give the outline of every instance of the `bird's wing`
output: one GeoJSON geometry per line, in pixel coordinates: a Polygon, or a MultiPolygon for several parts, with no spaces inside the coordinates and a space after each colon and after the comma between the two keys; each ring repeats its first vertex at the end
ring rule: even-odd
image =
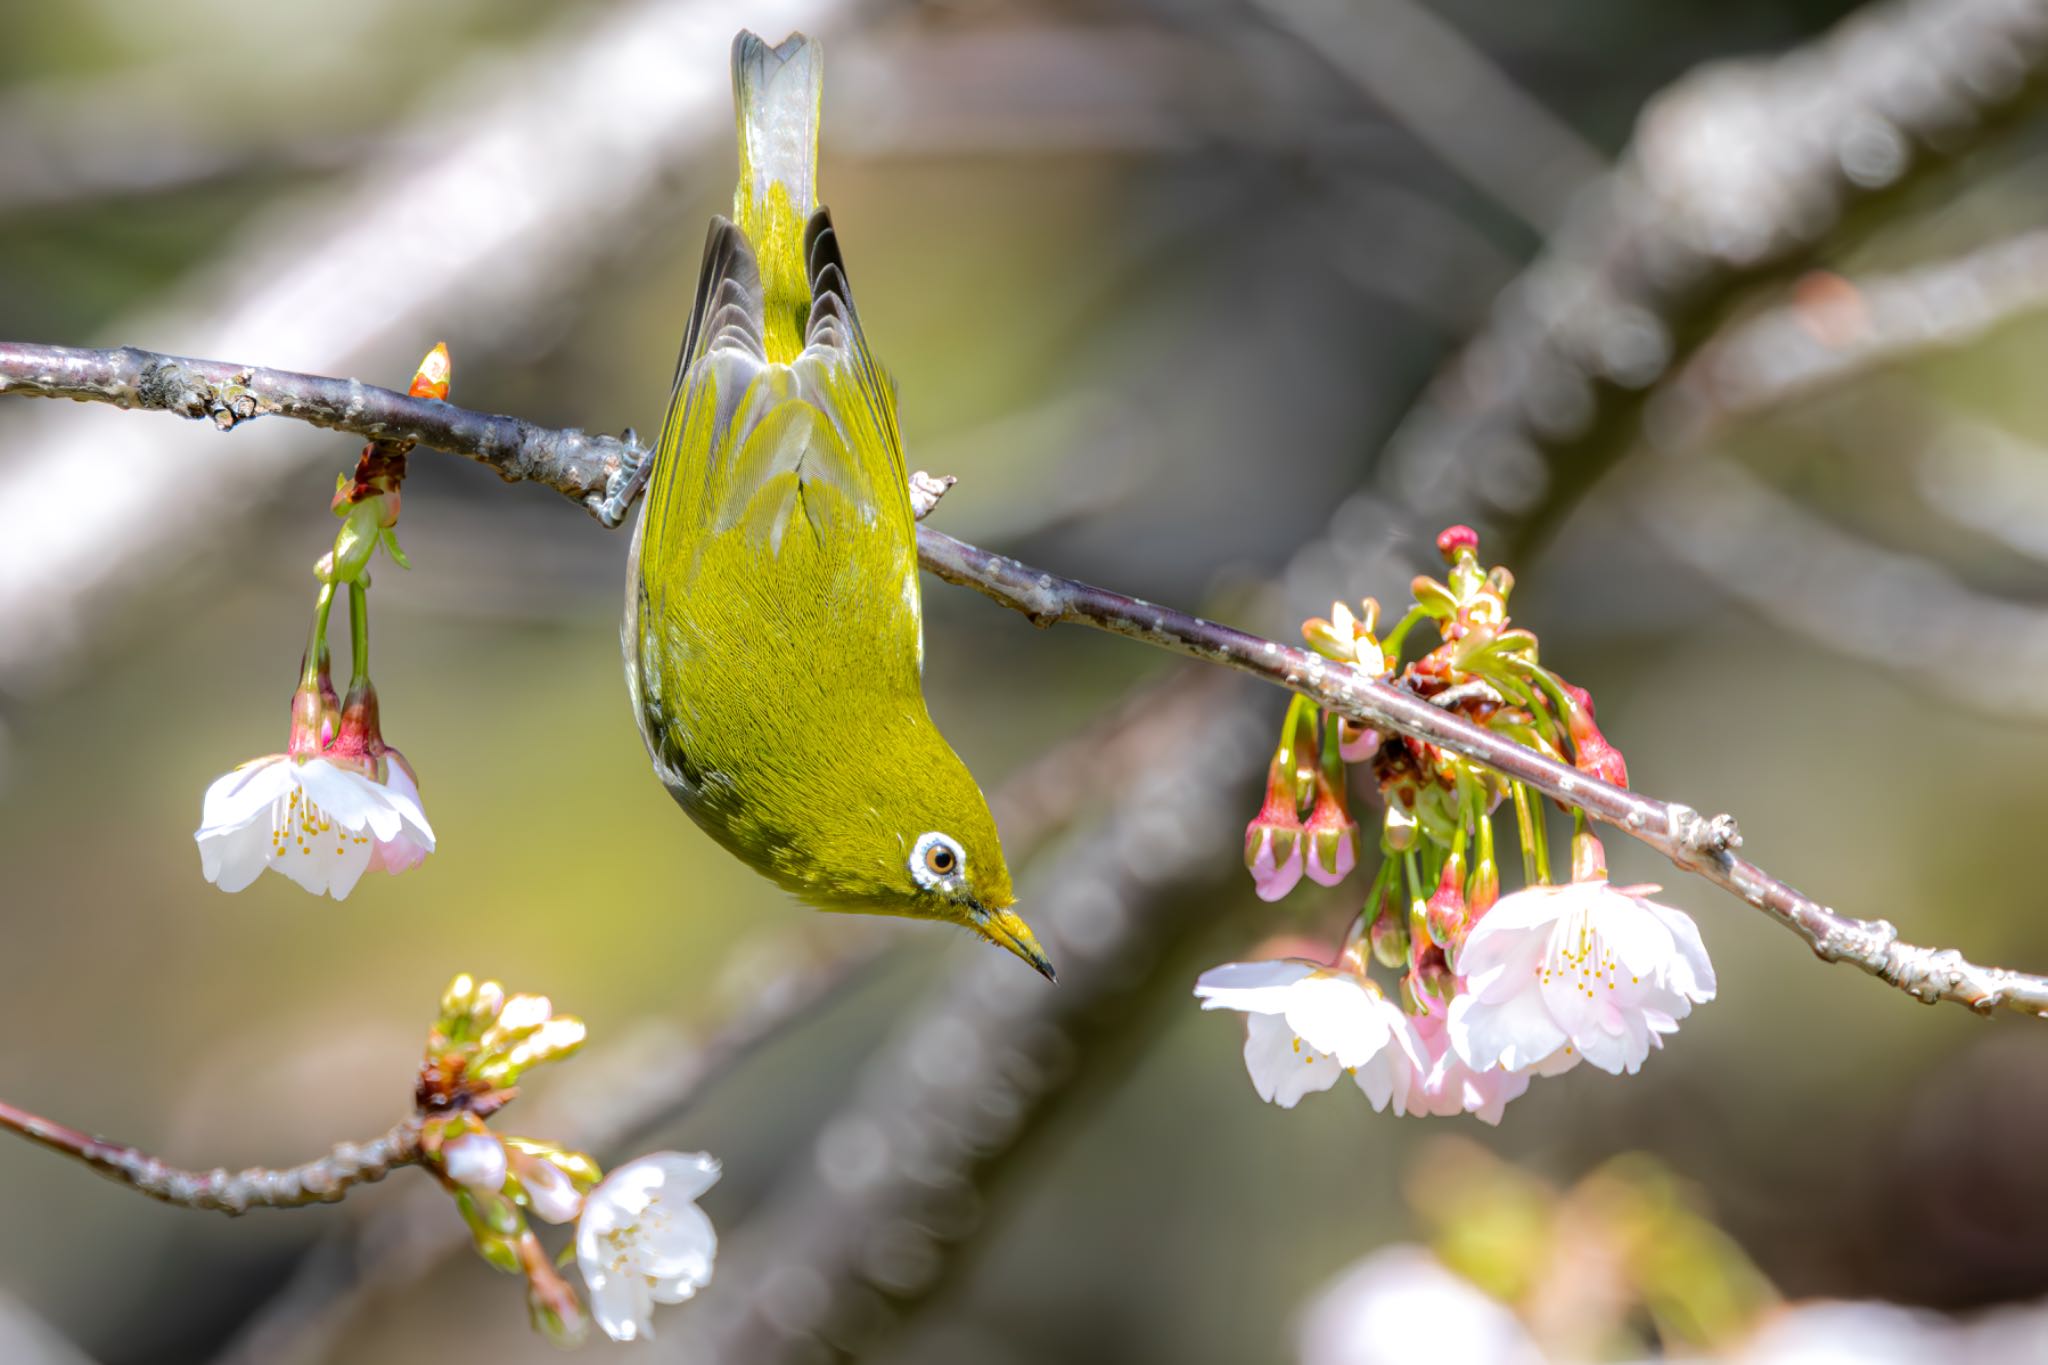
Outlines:
{"type": "Polygon", "coordinates": [[[696,543],[720,492],[718,472],[741,416],[741,407],[768,366],[762,342],[761,284],[758,263],[745,234],[729,220],[715,216],[709,228],[694,306],[679,356],[672,391],[645,501],[640,542],[644,552],[666,562],[696,543]]]}
{"type": "Polygon", "coordinates": [[[867,350],[829,218],[821,209],[806,226],[804,255],[811,296],[801,352],[787,364],[768,361],[761,342],[762,303],[759,271],[748,239],[729,223],[715,223],[648,495],[641,544],[642,573],[642,600],[659,615],[680,613],[707,627],[711,616],[735,616],[721,631],[741,629],[740,614],[790,621],[818,612],[861,634],[870,657],[902,657],[914,678],[922,653],[914,521],[909,504],[893,391],[867,350]]]}
{"type": "Polygon", "coordinates": [[[821,208],[810,219],[805,230],[805,253],[812,300],[805,335],[806,347],[795,363],[799,394],[830,417],[857,466],[853,480],[868,491],[868,499],[895,530],[914,535],[893,384],[872,357],[858,318],[829,211],[821,208]]]}

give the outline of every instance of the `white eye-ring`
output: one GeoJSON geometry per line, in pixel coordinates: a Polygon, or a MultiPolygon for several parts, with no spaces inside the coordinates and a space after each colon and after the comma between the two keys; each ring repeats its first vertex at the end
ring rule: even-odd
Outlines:
{"type": "Polygon", "coordinates": [[[922,888],[930,890],[964,875],[966,861],[964,852],[956,841],[944,833],[933,831],[920,836],[913,847],[909,861],[909,869],[915,882],[922,888]]]}

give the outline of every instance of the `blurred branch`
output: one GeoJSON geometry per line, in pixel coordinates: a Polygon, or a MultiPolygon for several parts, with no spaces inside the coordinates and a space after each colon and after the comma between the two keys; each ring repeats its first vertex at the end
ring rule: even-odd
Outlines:
{"type": "MultiPolygon", "coordinates": [[[[1984,1012],[2001,1005],[2036,1013],[2048,1012],[2048,979],[1973,965],[1951,952],[1901,943],[1890,923],[1843,917],[1733,854],[1741,841],[1729,816],[1703,818],[1689,807],[1610,786],[1441,709],[1393,684],[1295,647],[1046,572],[919,526],[920,565],[943,580],[975,589],[1041,625],[1074,622],[1253,675],[1383,731],[1397,732],[1459,753],[1625,832],[1768,914],[1800,936],[1824,960],[1848,962],[1924,1000],[1953,1000],[1984,1012]]],[[[607,438],[547,432],[513,418],[474,413],[435,400],[416,400],[359,383],[151,355],[131,348],[99,352],[0,344],[0,391],[132,403],[233,424],[266,411],[364,435],[403,438],[458,451],[511,477],[534,479],[585,503],[644,453],[607,438]],[[210,387],[208,376],[227,376],[230,389],[210,387]]]]}
{"type": "MultiPolygon", "coordinates": [[[[1772,621],[1849,656],[1908,676],[1962,702],[2003,715],[2044,715],[2044,700],[2026,681],[2048,669],[2048,617],[2039,606],[1982,593],[1927,559],[1874,544],[1827,522],[1732,462],[1697,458],[1728,429],[1915,354],[1970,344],[2001,326],[2048,307],[2048,232],[2035,230],[1948,260],[1862,281],[1821,273],[1799,282],[1791,301],[1725,328],[1652,401],[1644,425],[1663,458],[1632,494],[1645,528],[1660,545],[1724,592],[1772,621]]],[[[1916,462],[1923,497],[1950,517],[2020,553],[2042,558],[2040,452],[1991,425],[1944,413],[1916,422],[1889,411],[1861,415],[1872,439],[1899,440],[1905,431],[1924,448],[1916,462]]]]}
{"type": "Polygon", "coordinates": [[[2036,229],[1956,257],[1865,280],[1818,273],[1800,282],[1790,302],[1729,326],[1700,349],[1696,357],[1656,396],[1645,422],[1659,447],[1674,451],[1696,447],[1729,422],[1751,418],[1870,371],[1929,350],[1958,348],[1979,340],[1993,330],[2048,307],[2048,231],[2036,229]]]}
{"type": "Polygon", "coordinates": [[[1276,24],[1294,34],[1386,109],[1410,133],[1478,189],[1545,236],[1559,227],[1576,192],[1606,170],[1604,158],[1445,21],[1414,0],[1256,0],[1257,8],[1276,24]]]}
{"type": "Polygon", "coordinates": [[[2037,682],[2048,673],[2048,615],[2040,607],[1979,593],[1927,559],[1881,547],[1831,525],[1740,466],[1725,460],[1698,460],[1657,469],[1636,496],[1647,529],[1667,552],[1767,620],[1861,661],[1912,677],[1948,695],[2003,717],[2048,715],[2037,682]]]}
{"type": "Polygon", "coordinates": [[[136,1148],[110,1142],[0,1101],[0,1127],[84,1163],[111,1179],[167,1204],[239,1215],[253,1208],[285,1208],[338,1201],[355,1185],[380,1181],[393,1169],[419,1162],[421,1119],[404,1119],[381,1136],[365,1143],[341,1143],[319,1158],[288,1168],[250,1168],[234,1173],[221,1168],[202,1172],[175,1167],[136,1148]]]}
{"type": "Polygon", "coordinates": [[[2048,56],[2048,4],[2040,0],[1896,0],[1865,6],[1819,39],[1780,56],[1714,64],[1687,75],[1650,102],[1617,169],[1578,196],[1564,226],[1496,304],[1491,322],[1439,374],[1387,446],[1382,484],[1409,505],[1475,522],[1486,533],[1490,517],[1519,525],[1539,504],[1553,517],[1634,445],[1646,396],[1669,378],[1752,286],[1782,278],[1931,172],[1982,145],[2039,97],[2048,56]]]}

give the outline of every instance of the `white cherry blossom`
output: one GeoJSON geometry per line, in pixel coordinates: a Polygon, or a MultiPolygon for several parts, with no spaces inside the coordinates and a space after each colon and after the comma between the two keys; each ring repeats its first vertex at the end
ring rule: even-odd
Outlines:
{"type": "Polygon", "coordinates": [[[308,891],[344,900],[367,868],[377,864],[394,871],[413,864],[434,847],[434,836],[418,800],[417,788],[400,763],[391,764],[392,781],[380,782],[356,768],[316,757],[300,761],[279,753],[247,763],[212,783],[204,797],[201,826],[195,834],[206,879],[233,893],[251,885],[266,867],[279,871],[308,891]]]}
{"type": "Polygon", "coordinates": [[[1201,975],[1194,991],[1206,1009],[1232,1008],[1248,1014],[1245,1061],[1260,1098],[1290,1109],[1307,1094],[1329,1088],[1348,1071],[1375,1109],[1405,1113],[1424,1061],[1412,1024],[1398,1006],[1388,1002],[1372,980],[1347,970],[1291,959],[1221,965],[1201,975]]]}
{"type": "Polygon", "coordinates": [[[1686,914],[1646,899],[1656,886],[1612,887],[1603,880],[1526,888],[1501,899],[1471,928],[1455,962],[1467,985],[1448,1014],[1449,1036],[1458,1056],[1473,1069],[1555,1074],[1584,1060],[1613,1074],[1633,1073],[1696,1004],[1713,999],[1716,978],[1695,924],[1686,914]]]}
{"type": "Polygon", "coordinates": [[[686,1301],[711,1280],[717,1241],[712,1223],[693,1202],[719,1179],[720,1164],[705,1153],[661,1152],[637,1158],[616,1168],[586,1196],[576,1230],[576,1261],[589,1289],[591,1313],[609,1337],[623,1342],[652,1336],[652,1305],[686,1301]]]}

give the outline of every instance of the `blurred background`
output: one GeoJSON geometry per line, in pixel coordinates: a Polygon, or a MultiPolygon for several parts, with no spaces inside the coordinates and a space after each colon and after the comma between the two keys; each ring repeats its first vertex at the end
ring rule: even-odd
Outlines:
{"type": "MultiPolygon", "coordinates": [[[[12,11],[0,55],[0,337],[162,350],[402,385],[435,340],[451,346],[456,403],[589,430],[658,429],[708,216],[729,204],[733,167],[725,51],[736,26],[822,34],[828,51],[822,172],[871,340],[899,382],[911,465],[960,476],[937,523],[1028,561],[1288,638],[1336,594],[1400,602],[1444,523],[1475,522],[1554,667],[1591,689],[1642,790],[1741,818],[1753,858],[1826,903],[1988,962],[2048,970],[2031,841],[2048,806],[2048,385],[2048,125],[2033,111],[2043,16],[2025,3],[1855,7],[1835,0],[1116,0],[1115,4],[644,0],[158,6],[89,0],[12,11]]],[[[318,902],[274,876],[231,898],[202,882],[189,833],[214,775],[282,745],[332,483],[360,442],[268,420],[233,433],[99,406],[7,400],[0,417],[0,1096],[191,1166],[293,1163],[404,1114],[422,1035],[443,983],[461,969],[548,994],[591,1026],[585,1054],[535,1077],[503,1125],[621,1157],[664,1145],[718,1153],[719,1279],[698,1304],[664,1313],[650,1358],[984,1363],[1291,1360],[1311,1296],[1375,1249],[1433,1235],[1448,1132],[1560,1190],[1622,1153],[1645,1153],[1785,1296],[1874,1297],[1957,1312],[2048,1295],[2048,1030],[1916,1005],[1616,837],[1616,879],[1658,879],[1699,920],[1722,985],[1638,1078],[1575,1072],[1516,1101],[1502,1126],[1373,1115],[1348,1086],[1285,1112],[1260,1104],[1242,1070],[1240,1022],[1194,1009],[1193,976],[1284,932],[1335,941],[1366,883],[1260,905],[1237,860],[1282,702],[1131,643],[1029,624],[967,592],[926,582],[930,705],[999,804],[1030,917],[1063,971],[1057,993],[956,933],[814,917],[714,849],[651,779],[623,697],[615,631],[627,541],[546,490],[428,451],[414,455],[402,529],[413,570],[378,570],[373,639],[387,735],[416,766],[441,847],[421,870],[318,902]],[[734,1017],[774,1024],[746,1057],[724,1062],[734,1017]]],[[[23,1142],[0,1146],[0,1355],[123,1362],[547,1360],[510,1281],[469,1255],[447,1202],[409,1171],[336,1207],[228,1219],[155,1205],[23,1142]]],[[[1615,1350],[1653,1351],[1653,1325],[1622,1323],[1615,1350]]]]}

